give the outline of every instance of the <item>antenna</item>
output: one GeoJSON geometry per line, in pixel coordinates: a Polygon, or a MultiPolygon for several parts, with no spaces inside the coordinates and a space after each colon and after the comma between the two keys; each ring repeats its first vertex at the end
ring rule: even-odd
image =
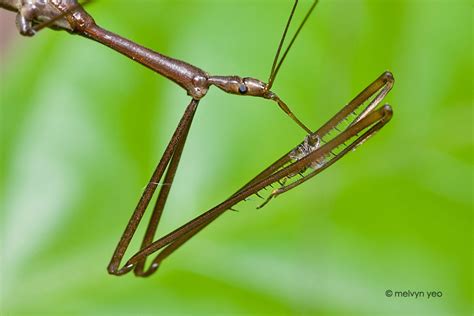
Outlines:
{"type": "Polygon", "coordinates": [[[270,75],[268,85],[268,90],[270,90],[273,84],[277,74],[283,62],[301,30],[311,14],[318,2],[318,0],[315,0],[306,14],[303,20],[294,35],[280,60],[277,62],[289,27],[298,3],[298,0],[295,0],[295,2],[287,23],[283,34],[278,47],[277,52],[274,59],[270,75]]]}

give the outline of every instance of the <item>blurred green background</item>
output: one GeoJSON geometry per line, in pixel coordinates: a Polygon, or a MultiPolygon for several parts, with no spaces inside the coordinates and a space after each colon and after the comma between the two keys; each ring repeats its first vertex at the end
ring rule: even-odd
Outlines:
{"type": "MultiPolygon", "coordinates": [[[[153,315],[211,315],[215,314],[286,315],[469,315],[473,307],[472,208],[473,204],[472,5],[469,1],[321,1],[295,44],[273,88],[305,123],[315,129],[385,70],[391,70],[397,82],[386,100],[394,107],[394,119],[375,137],[319,176],[275,200],[261,210],[255,210],[255,201],[238,204],[239,213],[228,212],[164,262],[158,273],[147,279],[108,276],[106,267],[119,238],[142,191],[189,100],[182,89],[145,68],[96,43],[67,33],[45,30],[33,38],[14,37],[13,42],[1,59],[1,272],[1,314],[6,315],[153,315]],[[385,291],[441,291],[438,298],[386,297],[385,291]]],[[[266,81],[281,32],[291,7],[291,1],[98,1],[87,7],[100,25],[146,46],[201,67],[211,74],[253,76],[266,81]]],[[[200,104],[159,231],[161,236],[223,200],[270,163],[303,139],[304,133],[270,101],[230,96],[213,87],[200,104]]],[[[299,21],[311,2],[302,1],[295,21],[299,21]]]]}

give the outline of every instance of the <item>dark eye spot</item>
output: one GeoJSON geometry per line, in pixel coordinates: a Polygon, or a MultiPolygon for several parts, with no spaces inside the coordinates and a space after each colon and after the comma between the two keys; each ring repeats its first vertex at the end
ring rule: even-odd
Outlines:
{"type": "Polygon", "coordinates": [[[240,84],[239,87],[239,93],[243,94],[247,93],[248,90],[245,84],[240,84]]]}

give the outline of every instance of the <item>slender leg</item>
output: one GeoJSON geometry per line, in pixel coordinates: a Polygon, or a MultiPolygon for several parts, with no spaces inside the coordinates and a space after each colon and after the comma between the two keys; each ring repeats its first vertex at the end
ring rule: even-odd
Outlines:
{"type": "Polygon", "coordinates": [[[131,270],[132,266],[125,266],[119,270],[120,263],[129,244],[148,205],[153,195],[164,172],[175,152],[176,148],[179,148],[181,143],[185,143],[185,137],[194,117],[199,101],[193,99],[186,109],[166,149],[148,184],[145,189],[117,246],[108,267],[109,273],[117,275],[124,274],[131,270]]]}
{"type": "Polygon", "coordinates": [[[326,144],[299,161],[300,162],[309,164],[320,157],[325,157],[330,154],[333,149],[339,146],[344,142],[341,139],[347,140],[350,134],[353,137],[362,131],[370,127],[366,132],[346,147],[340,152],[321,166],[302,178],[288,185],[283,186],[277,189],[273,190],[264,203],[257,207],[259,209],[266,205],[271,199],[294,188],[318,174],[329,167],[346,154],[360,145],[382,128],[392,117],[392,108],[388,105],[384,105],[383,107],[371,113],[354,125],[351,126],[340,135],[326,144]]]}
{"type": "MultiPolygon", "coordinates": [[[[139,261],[138,262],[134,271],[136,275],[144,276],[148,276],[154,273],[158,269],[161,262],[179,248],[186,242],[215,220],[220,214],[218,211],[215,216],[210,217],[199,226],[182,235],[171,242],[154,258],[148,270],[147,271],[143,271],[144,262],[146,257],[139,261]],[[137,270],[140,272],[137,275],[137,270]]],[[[288,154],[286,154],[269,167],[262,172],[239,190],[236,194],[237,194],[241,191],[265,178],[279,168],[289,160],[288,154]]],[[[148,235],[148,229],[146,234],[151,237],[142,243],[142,250],[151,243],[152,234],[148,235]]],[[[157,222],[153,229],[154,229],[152,235],[156,231],[157,222]]],[[[160,198],[159,196],[155,209],[156,211],[160,198]]],[[[160,204],[161,209],[160,215],[164,206],[160,204]]],[[[149,230],[152,223],[150,219],[149,230]]],[[[164,183],[169,183],[166,179],[164,183]]],[[[164,190],[160,191],[160,196],[164,190]]],[[[156,215],[153,213],[152,217],[156,215]]]]}
{"type": "Polygon", "coordinates": [[[392,88],[394,83],[393,75],[389,72],[384,72],[374,81],[361,92],[326,123],[314,133],[321,138],[328,134],[336,126],[361,106],[369,99],[378,92],[379,92],[375,97],[352,124],[354,124],[365,112],[366,114],[368,108],[373,108],[379,104],[380,102],[392,88]]]}
{"type": "MultiPolygon", "coordinates": [[[[340,145],[338,140],[343,139],[349,139],[374,124],[370,129],[343,150],[332,159],[328,160],[324,165],[309,174],[287,186],[283,186],[273,191],[263,204],[257,208],[262,208],[273,198],[291,189],[308,180],[327,168],[347,153],[363,143],[380,129],[391,119],[392,113],[391,109],[387,104],[375,112],[374,110],[393,87],[394,81],[393,75],[389,72],[384,72],[373,82],[360,93],[325,124],[313,134],[321,139],[334,129],[337,130],[337,125],[357,109],[361,107],[367,100],[374,96],[367,106],[342,133],[326,145],[317,150],[309,154],[298,162],[302,163],[306,162],[317,161],[312,157],[325,157],[329,154],[332,154],[332,150],[340,145]]],[[[343,140],[342,144],[346,143],[343,140]]]]}
{"type": "MultiPolygon", "coordinates": [[[[376,94],[376,95],[370,103],[348,127],[356,123],[376,107],[392,88],[394,83],[394,78],[390,72],[385,72],[360,93],[344,107],[325,124],[315,132],[313,134],[320,138],[329,133],[332,129],[336,128],[337,125],[354,111],[361,106],[371,97],[376,94]]],[[[245,185],[239,192],[246,187],[263,179],[274,173],[289,162],[291,161],[290,155],[291,151],[284,155],[274,163],[267,168],[245,185]]]]}
{"type": "MultiPolygon", "coordinates": [[[[271,198],[288,191],[293,188],[301,184],[326,169],[349,152],[364,142],[379,130],[390,120],[392,114],[391,109],[387,105],[372,113],[358,123],[358,124],[351,126],[346,133],[354,135],[372,125],[374,125],[355,141],[341,151],[336,157],[326,164],[303,178],[298,180],[291,184],[274,190],[264,203],[257,208],[260,208],[269,202],[271,198]]],[[[155,272],[161,262],[186,242],[216,219],[220,215],[217,211],[215,216],[210,217],[197,226],[168,244],[155,258],[150,268],[147,272],[146,276],[150,275],[155,272]]],[[[265,178],[266,173],[271,172],[271,168],[268,168],[234,194],[234,196],[245,190],[249,187],[260,182],[261,178],[265,178]]],[[[339,139],[335,139],[321,148],[321,151],[328,153],[334,148],[342,144],[341,140],[346,135],[340,135],[339,139]]],[[[283,159],[280,159],[270,166],[272,167],[282,166],[283,159]]],[[[315,157],[320,157],[324,154],[314,152],[311,154],[315,157]]]]}
{"type": "MultiPolygon", "coordinates": [[[[290,156],[291,151],[280,158],[225,201],[154,242],[150,242],[152,237],[148,236],[142,245],[141,250],[131,257],[125,265],[129,270],[142,264],[147,257],[157,251],[162,250],[153,260],[150,267],[147,271],[143,271],[143,266],[139,271],[141,276],[147,276],[156,271],[162,261],[213,221],[236,204],[272,184],[286,179],[291,175],[296,174],[315,161],[321,161],[334,149],[351,139],[357,138],[347,146],[333,158],[327,160],[316,170],[307,176],[273,192],[268,199],[291,189],[324,170],[361,144],[386,124],[391,117],[391,109],[387,104],[377,110],[373,110],[388,92],[393,84],[393,79],[389,73],[385,73],[372,83],[322,127],[312,135],[323,137],[354,111],[360,107],[371,97],[376,94],[374,98],[356,119],[355,123],[351,123],[345,130],[325,145],[309,153],[304,157],[294,162],[290,156]],[[362,136],[357,135],[365,130],[362,136]]],[[[160,205],[157,209],[160,214],[164,205],[160,205]]],[[[171,166],[168,172],[173,173],[171,166]]],[[[149,231],[155,230],[156,226],[149,231]]],[[[176,152],[180,151],[178,146],[176,152]]]]}
{"type": "Polygon", "coordinates": [[[373,110],[392,87],[393,79],[390,73],[384,73],[365,89],[321,128],[313,134],[322,137],[338,125],[342,121],[371,97],[375,94],[375,97],[356,119],[356,123],[351,124],[340,134],[325,145],[310,153],[303,158],[285,167],[291,160],[289,153],[284,155],[225,201],[168,234],[144,247],[131,258],[126,265],[134,266],[156,251],[163,249],[154,259],[149,270],[143,275],[150,275],[158,268],[160,263],[172,253],[226,211],[236,204],[266,187],[276,182],[286,179],[289,175],[296,174],[309,165],[314,161],[319,161],[324,158],[335,148],[356,137],[354,141],[348,145],[332,159],[325,161],[321,167],[302,179],[276,190],[270,195],[269,199],[293,188],[324,170],[341,158],[347,153],[361,144],[386,124],[392,116],[391,108],[386,105],[377,110],[373,110]],[[362,136],[357,135],[365,130],[362,136]]]}
{"type": "MultiPolygon", "coordinates": [[[[183,131],[182,141],[178,143],[166,173],[164,181],[165,185],[162,186],[154,207],[144,238],[141,245],[141,249],[142,249],[149,245],[153,240],[155,234],[169,194],[179,163],[181,156],[190,127],[191,124],[188,124],[185,131],[183,131]]],[[[145,257],[142,261],[138,262],[134,270],[135,275],[140,276],[147,276],[149,272],[145,272],[144,269],[146,258],[145,257]]]]}

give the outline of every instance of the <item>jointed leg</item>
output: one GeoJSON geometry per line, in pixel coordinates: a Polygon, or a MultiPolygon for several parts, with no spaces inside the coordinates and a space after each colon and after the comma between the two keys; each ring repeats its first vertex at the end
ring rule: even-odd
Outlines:
{"type": "Polygon", "coordinates": [[[315,161],[328,160],[314,171],[300,179],[288,185],[283,186],[273,191],[263,204],[257,208],[262,208],[273,198],[297,186],[318,174],[330,166],[350,151],[360,145],[373,135],[389,121],[392,115],[391,107],[386,105],[375,111],[375,109],[391,89],[394,83],[394,78],[390,72],[385,72],[360,93],[325,124],[315,132],[311,136],[321,139],[333,130],[338,130],[337,125],[352,114],[374,95],[373,98],[362,112],[349,124],[345,130],[325,145],[309,153],[303,158],[297,161],[294,165],[299,165],[302,171],[313,162],[315,161]],[[345,148],[335,156],[332,151],[343,143],[345,148]],[[348,145],[344,143],[354,137],[358,138],[348,145]],[[360,138],[357,134],[370,127],[360,138]],[[330,159],[324,158],[333,155],[330,159]]]}
{"type": "MultiPolygon", "coordinates": [[[[191,124],[189,124],[183,133],[182,137],[182,141],[178,143],[166,173],[164,181],[164,186],[162,186],[157,199],[143,240],[140,249],[146,248],[153,240],[155,234],[169,194],[180,159],[191,124]]],[[[144,269],[146,259],[144,257],[142,261],[138,262],[134,270],[135,275],[140,276],[145,276],[151,274],[153,271],[145,272],[144,269]]]]}
{"type": "MultiPolygon", "coordinates": [[[[133,266],[125,266],[119,269],[120,263],[129,244],[152,197],[164,172],[175,153],[177,148],[180,148],[181,144],[185,142],[187,133],[192,122],[199,101],[193,99],[186,109],[184,114],[167,147],[160,161],[144,191],[120,240],[116,248],[108,267],[109,273],[117,275],[125,274],[133,268],[133,266]]],[[[163,188],[167,188],[166,184],[163,188]]]]}
{"type": "Polygon", "coordinates": [[[339,146],[349,139],[356,136],[359,132],[369,128],[364,134],[360,136],[353,142],[348,145],[339,153],[321,165],[321,166],[302,178],[288,185],[283,186],[277,189],[273,190],[264,203],[257,207],[261,208],[264,206],[273,198],[294,188],[318,174],[329,167],[346,154],[360,145],[373,135],[379,130],[391,119],[392,113],[391,107],[387,105],[371,113],[355,124],[351,126],[343,132],[347,135],[342,134],[337,137],[299,161],[303,167],[312,161],[319,160],[330,155],[331,151],[339,146]]]}
{"type": "MultiPolygon", "coordinates": [[[[351,123],[346,129],[325,145],[309,153],[304,157],[285,167],[291,160],[290,152],[280,158],[225,201],[156,241],[151,242],[169,190],[162,191],[164,196],[163,201],[159,196],[155,210],[157,215],[153,215],[146,235],[140,251],[130,258],[123,269],[124,273],[136,266],[135,274],[143,276],[148,276],[156,270],[161,262],[191,238],[222,214],[236,204],[264,188],[299,172],[315,161],[322,161],[335,148],[354,137],[358,137],[334,157],[325,161],[318,169],[301,179],[274,191],[270,198],[287,191],[295,187],[327,168],[347,153],[365,141],[387,123],[391,116],[391,108],[387,105],[377,110],[373,110],[390,89],[393,83],[393,79],[389,73],[385,73],[370,85],[322,127],[311,135],[320,137],[324,136],[372,96],[380,91],[356,119],[355,123],[351,123]],[[162,250],[154,259],[148,271],[143,271],[143,265],[146,258],[158,250],[162,250]],[[357,135],[365,130],[362,136],[357,135]]],[[[174,157],[167,172],[172,182],[177,165],[173,165],[174,157]]],[[[178,162],[183,143],[177,146],[176,151],[178,162]]]]}

